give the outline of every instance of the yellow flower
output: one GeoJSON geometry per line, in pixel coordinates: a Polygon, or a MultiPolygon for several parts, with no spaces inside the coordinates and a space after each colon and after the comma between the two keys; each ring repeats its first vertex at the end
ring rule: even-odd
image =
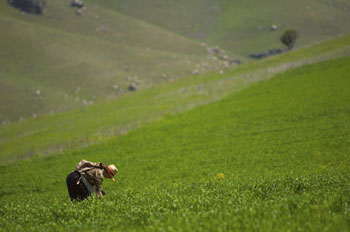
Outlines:
{"type": "Polygon", "coordinates": [[[224,179],[224,173],[218,173],[216,177],[216,179],[224,179]]]}

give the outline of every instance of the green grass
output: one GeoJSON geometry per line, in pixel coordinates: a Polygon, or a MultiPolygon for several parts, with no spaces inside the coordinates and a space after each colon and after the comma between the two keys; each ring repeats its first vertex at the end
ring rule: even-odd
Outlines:
{"type": "Polygon", "coordinates": [[[0,159],[3,164],[39,155],[47,155],[60,151],[99,143],[106,138],[117,136],[147,123],[188,110],[196,106],[216,101],[251,84],[271,77],[278,73],[306,63],[318,62],[321,60],[339,56],[349,55],[349,36],[343,36],[336,39],[324,42],[308,48],[257,62],[252,62],[230,69],[226,69],[222,75],[216,72],[184,78],[177,81],[127,95],[116,100],[64,113],[56,114],[5,125],[0,128],[0,159]]]}
{"type": "Polygon", "coordinates": [[[349,112],[350,93],[350,57],[345,57],[311,65],[303,66],[283,73],[271,79],[254,84],[219,101],[198,107],[181,114],[167,117],[100,144],[47,157],[37,157],[1,167],[0,224],[4,230],[25,230],[94,231],[99,230],[136,231],[177,231],[181,230],[210,231],[246,230],[267,231],[348,231],[350,227],[349,139],[350,129],[349,112]],[[103,184],[107,194],[104,199],[92,199],[76,204],[70,204],[64,181],[65,177],[81,159],[115,163],[120,171],[115,184],[107,180],[103,184]]]}

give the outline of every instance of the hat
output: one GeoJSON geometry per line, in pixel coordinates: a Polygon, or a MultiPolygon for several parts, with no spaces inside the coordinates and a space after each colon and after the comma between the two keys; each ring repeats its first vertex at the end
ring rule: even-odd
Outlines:
{"type": "Polygon", "coordinates": [[[111,177],[112,180],[115,181],[114,176],[118,171],[118,170],[114,164],[110,164],[112,165],[108,165],[107,168],[108,172],[111,177]]]}

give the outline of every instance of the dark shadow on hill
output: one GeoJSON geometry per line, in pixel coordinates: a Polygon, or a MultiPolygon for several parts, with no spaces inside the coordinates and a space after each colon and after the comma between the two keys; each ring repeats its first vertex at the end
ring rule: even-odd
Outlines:
{"type": "Polygon", "coordinates": [[[29,13],[41,15],[45,13],[47,8],[46,5],[46,1],[44,0],[7,0],[8,4],[24,12],[29,13]]]}

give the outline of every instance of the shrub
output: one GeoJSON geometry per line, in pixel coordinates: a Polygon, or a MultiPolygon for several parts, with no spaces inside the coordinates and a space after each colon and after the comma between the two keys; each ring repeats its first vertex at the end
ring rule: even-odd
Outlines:
{"type": "Polygon", "coordinates": [[[298,35],[296,31],[297,30],[291,29],[287,30],[282,34],[282,35],[280,39],[283,44],[287,46],[290,51],[293,47],[294,47],[296,39],[297,39],[298,35]]]}

